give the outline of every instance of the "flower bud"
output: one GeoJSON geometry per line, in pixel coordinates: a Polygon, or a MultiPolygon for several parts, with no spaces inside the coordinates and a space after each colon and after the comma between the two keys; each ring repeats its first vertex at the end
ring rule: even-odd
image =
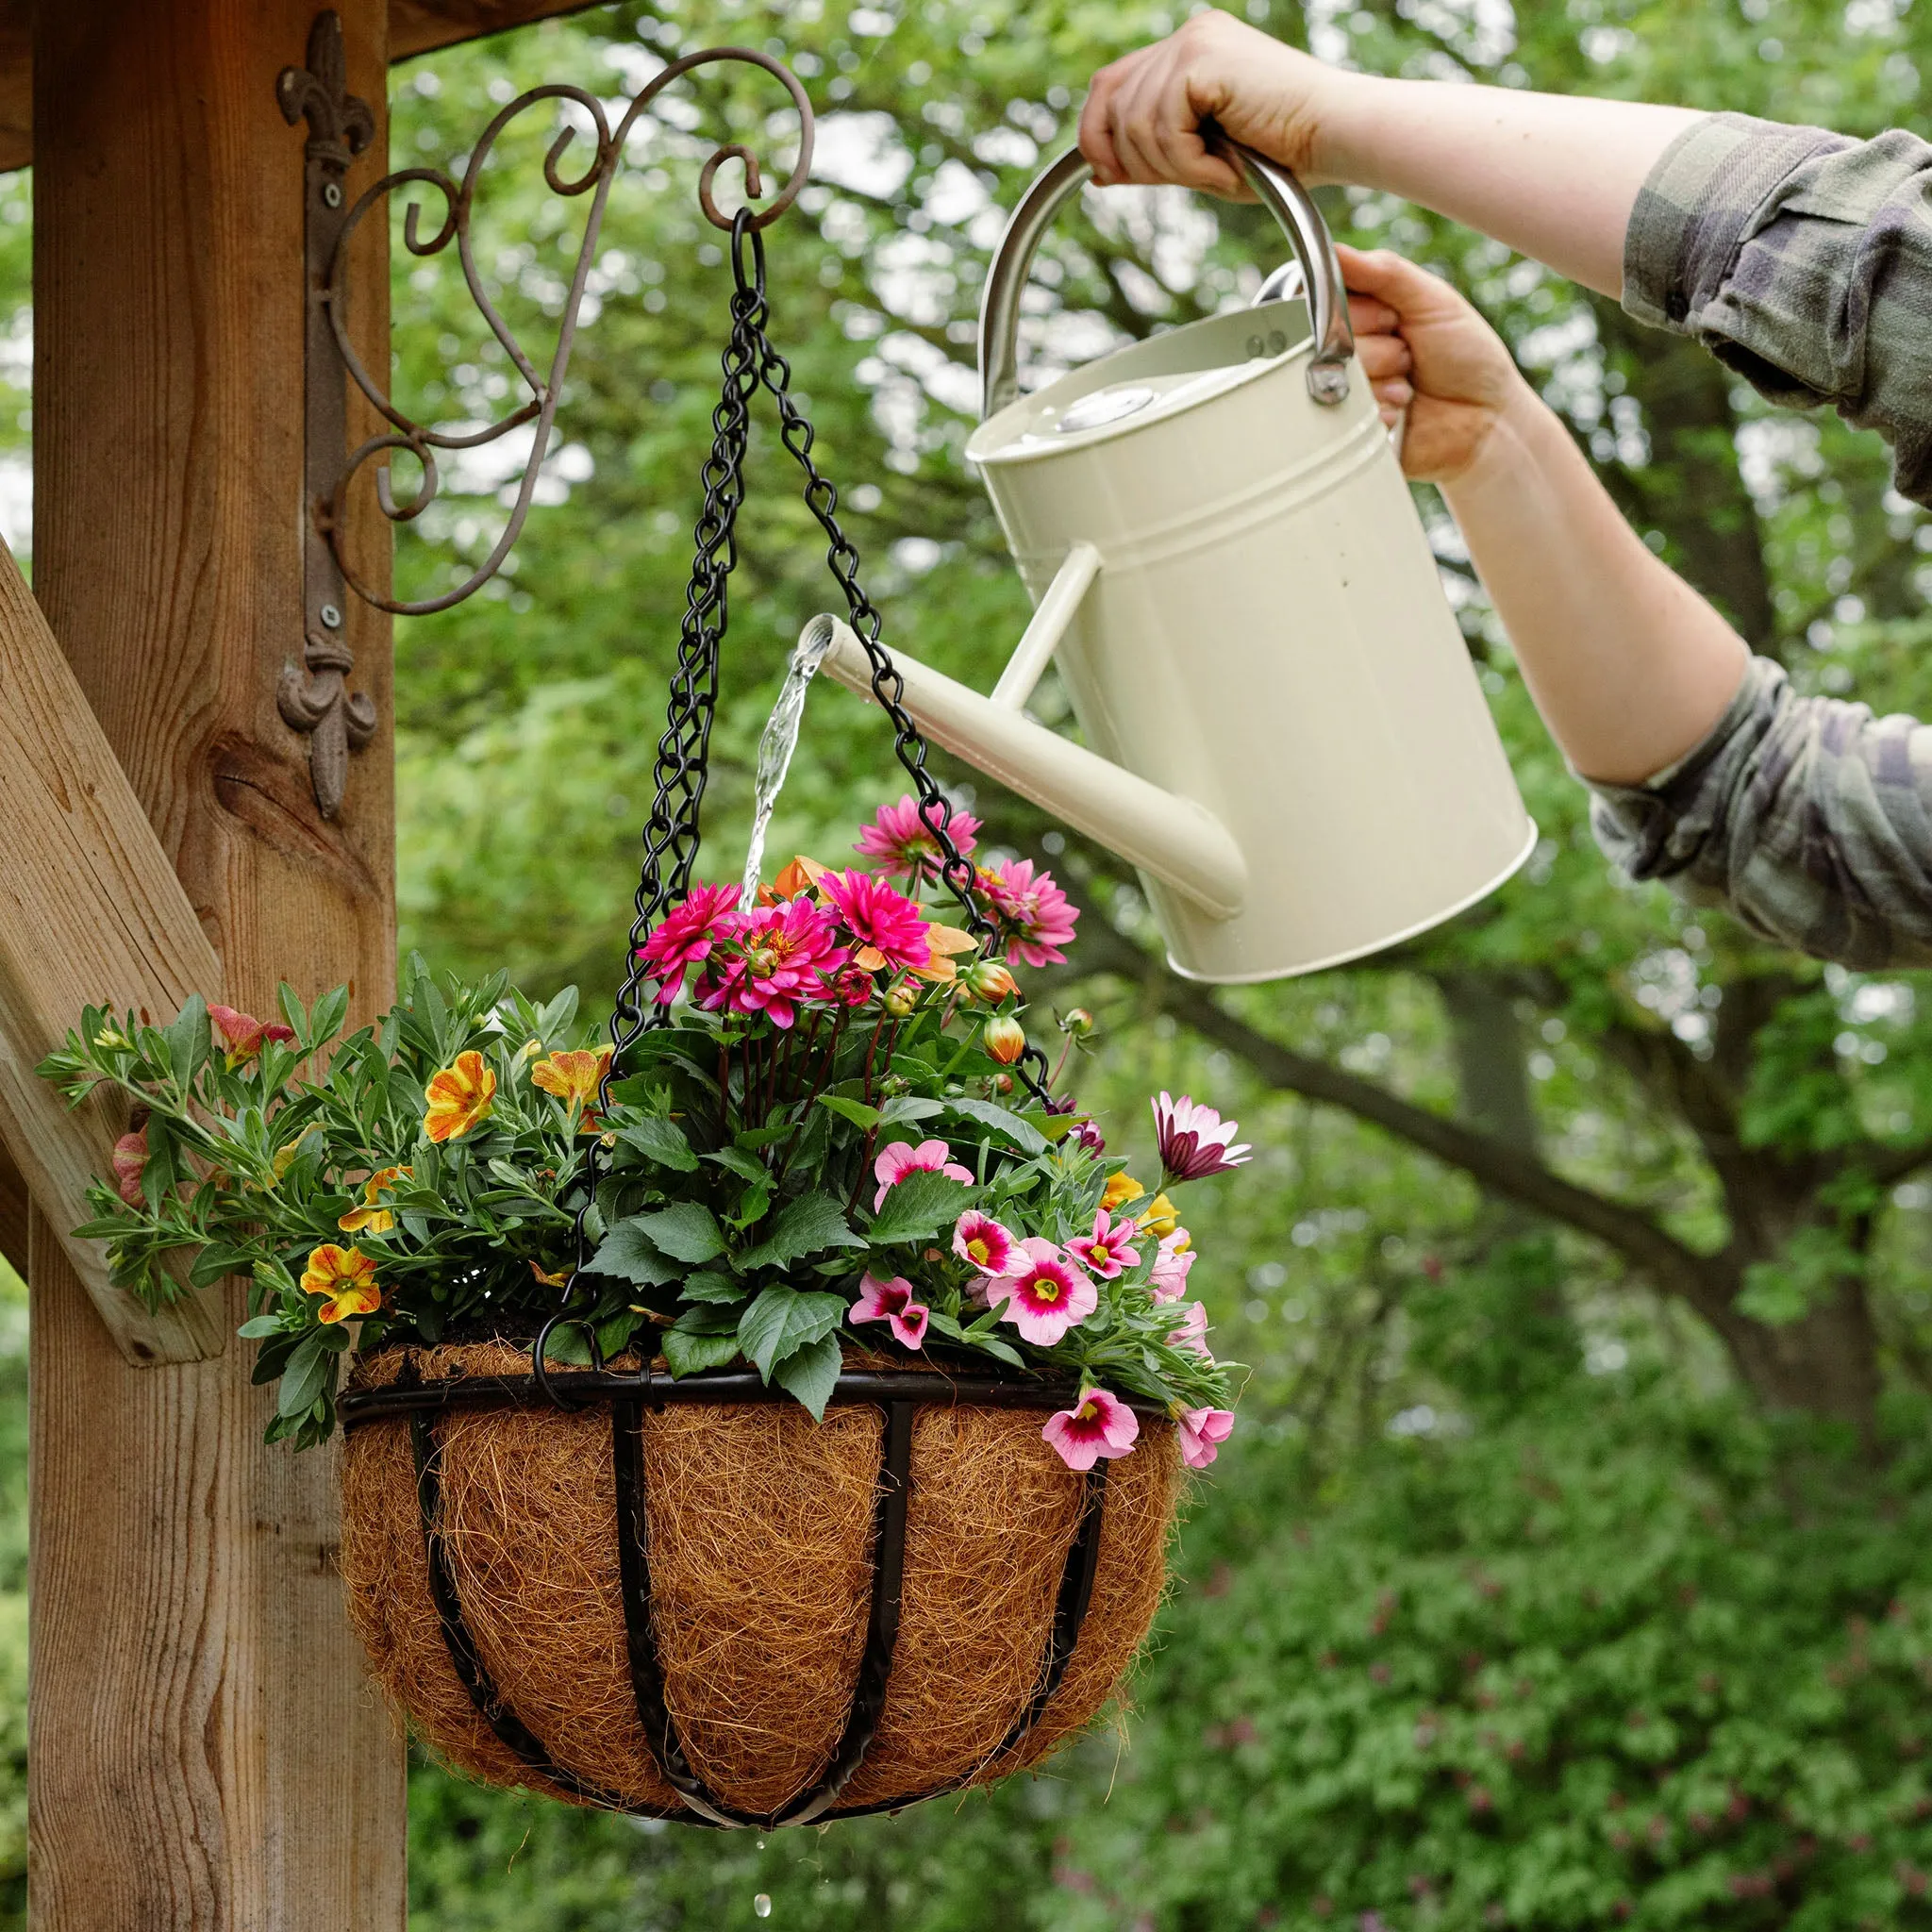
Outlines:
{"type": "Polygon", "coordinates": [[[906,1019],[913,1013],[918,1003],[920,989],[910,981],[903,981],[889,989],[882,1001],[887,1012],[899,1019],[906,1019]]]}
{"type": "Polygon", "coordinates": [[[995,1004],[1005,998],[1017,995],[1020,990],[1017,982],[1004,963],[996,960],[983,960],[967,970],[962,976],[970,995],[990,1004],[995,1004]]]}
{"type": "Polygon", "coordinates": [[[989,1021],[981,1033],[981,1042],[988,1054],[1000,1065],[1011,1065],[1019,1059],[1026,1048],[1026,1036],[1019,1021],[1010,1015],[1000,1015],[989,1021]]]}
{"type": "Polygon", "coordinates": [[[1061,1031],[1075,1037],[1083,1038],[1093,1032],[1095,1022],[1091,1012],[1083,1008],[1074,1008],[1059,1020],[1061,1031]]]}
{"type": "Polygon", "coordinates": [[[995,1076],[993,1083],[995,1092],[1005,1095],[1013,1091],[1015,1083],[1011,1075],[1004,1073],[995,1076]]]}

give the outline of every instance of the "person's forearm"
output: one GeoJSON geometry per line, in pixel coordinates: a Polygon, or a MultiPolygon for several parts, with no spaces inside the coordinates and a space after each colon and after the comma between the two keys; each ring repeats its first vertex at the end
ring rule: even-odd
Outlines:
{"type": "Polygon", "coordinates": [[[1507,88],[1337,75],[1314,131],[1312,161],[1316,176],[1378,188],[1428,207],[1549,265],[1558,273],[1614,298],[1622,294],[1624,235],[1638,192],[1656,161],[1677,134],[1703,116],[1690,109],[1613,100],[1547,95],[1507,88]]]}
{"type": "Polygon", "coordinates": [[[1723,717],[1742,680],[1751,655],[1745,643],[1707,601],[1653,555],[1624,522],[1562,425],[1526,385],[1499,420],[1471,468],[1443,491],[1541,713],[1578,774],[1606,783],[1639,784],[1692,750],[1723,717]]]}

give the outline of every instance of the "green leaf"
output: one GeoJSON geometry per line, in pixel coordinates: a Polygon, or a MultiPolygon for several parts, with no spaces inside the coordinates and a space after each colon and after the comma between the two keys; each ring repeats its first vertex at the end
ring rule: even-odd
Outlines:
{"type": "Polygon", "coordinates": [[[239,1326],[236,1332],[241,1339],[257,1340],[285,1332],[281,1318],[277,1315],[264,1315],[252,1318],[239,1326]]]}
{"type": "Polygon", "coordinates": [[[639,1287],[659,1286],[677,1280],[684,1272],[681,1266],[667,1257],[641,1227],[640,1216],[617,1224],[596,1249],[586,1268],[589,1273],[616,1276],[639,1287]]]}
{"type": "Polygon", "coordinates": [[[915,1171],[888,1191],[882,1207],[866,1232],[871,1245],[895,1244],[929,1238],[937,1234],[942,1225],[950,1224],[976,1195],[978,1189],[930,1171],[915,1171]]]}
{"type": "Polygon", "coordinates": [[[938,1100],[908,1094],[897,1096],[888,1102],[881,1113],[879,1124],[885,1126],[919,1122],[936,1117],[945,1110],[947,1104],[938,1100]]]}
{"type": "Polygon", "coordinates": [[[322,1338],[312,1330],[299,1341],[283,1368],[277,1396],[277,1414],[291,1417],[305,1412],[332,1384],[335,1372],[334,1355],[323,1346],[322,1338]]]}
{"type": "Polygon", "coordinates": [[[309,1019],[311,1040],[318,1043],[329,1040],[340,1030],[347,1015],[350,990],[345,985],[337,987],[318,1000],[309,1019]]]}
{"type": "Polygon", "coordinates": [[[166,1028],[165,1037],[171,1070],[176,1082],[185,1087],[191,1082],[209,1051],[210,1023],[206,1000],[197,992],[189,996],[175,1021],[166,1028]]]}
{"type": "Polygon", "coordinates": [[[1073,1114],[1050,1114],[1041,1109],[1030,1109],[1022,1117],[1051,1143],[1059,1143],[1074,1130],[1077,1117],[1073,1114]]]}
{"type": "Polygon", "coordinates": [[[765,1165],[751,1154],[734,1146],[707,1153],[702,1158],[725,1169],[755,1184],[763,1183],[769,1179],[769,1172],[765,1165]]]}
{"type": "Polygon", "coordinates": [[[695,1304],[727,1304],[735,1306],[743,1300],[746,1291],[742,1284],[721,1273],[708,1271],[691,1274],[684,1280],[679,1296],[685,1302],[695,1304]]]}
{"type": "Polygon", "coordinates": [[[767,1287],[744,1310],[738,1324],[739,1345],[769,1384],[775,1366],[802,1348],[835,1331],[844,1316],[849,1304],[841,1296],[821,1292],[801,1292],[783,1286],[767,1287]]]}
{"type": "Polygon", "coordinates": [[[859,1101],[834,1094],[823,1094],[818,1097],[818,1105],[841,1116],[862,1129],[869,1131],[876,1127],[882,1117],[881,1110],[859,1101]]]}
{"type": "Polygon", "coordinates": [[[835,1247],[867,1247],[867,1239],[853,1232],[837,1199],[820,1191],[788,1202],[778,1215],[770,1236],[763,1243],[741,1254],[736,1263],[741,1270],[769,1266],[782,1266],[835,1247]]]}
{"type": "Polygon", "coordinates": [[[633,1217],[630,1222],[665,1254],[696,1265],[714,1258],[725,1251],[726,1241],[711,1210],[699,1202],[675,1202],[661,1210],[633,1217]]]}
{"type": "Polygon", "coordinates": [[[842,1351],[837,1335],[829,1334],[797,1350],[774,1367],[774,1378],[807,1407],[816,1421],[823,1421],[824,1409],[835,1389],[842,1364],[842,1351]]]}
{"type": "Polygon", "coordinates": [[[673,1327],[661,1336],[662,1353],[674,1378],[712,1368],[725,1366],[735,1360],[741,1351],[735,1333],[714,1334],[697,1334],[673,1327]]]}
{"type": "Polygon", "coordinates": [[[662,1118],[650,1118],[633,1123],[618,1130],[619,1140],[657,1164],[680,1173],[695,1172],[698,1162],[684,1132],[674,1121],[662,1118]]]}
{"type": "Polygon", "coordinates": [[[737,1212],[727,1218],[729,1226],[741,1232],[762,1218],[770,1206],[772,1191],[770,1176],[762,1176],[759,1180],[747,1187],[741,1195],[737,1212]]]}
{"type": "Polygon", "coordinates": [[[1046,1151],[1048,1142],[1031,1123],[1018,1114],[992,1102],[970,1097],[953,1097],[943,1103],[946,1114],[969,1119],[1008,1138],[1027,1156],[1037,1156],[1046,1151]]]}
{"type": "Polygon", "coordinates": [[[734,1146],[755,1152],[777,1144],[790,1137],[794,1130],[789,1124],[740,1130],[734,1137],[734,1146]]]}

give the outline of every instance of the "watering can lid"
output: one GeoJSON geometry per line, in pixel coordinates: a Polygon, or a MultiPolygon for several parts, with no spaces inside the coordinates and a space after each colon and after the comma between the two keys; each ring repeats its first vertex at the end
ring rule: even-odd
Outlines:
{"type": "Polygon", "coordinates": [[[1016,399],[981,424],[968,441],[966,457],[979,465],[1043,459],[1151,427],[1305,358],[1311,349],[1306,308],[1301,301],[1284,301],[1209,317],[1130,345],[1016,399]],[[1203,353],[1218,350],[1223,358],[1203,363],[1203,353]]]}

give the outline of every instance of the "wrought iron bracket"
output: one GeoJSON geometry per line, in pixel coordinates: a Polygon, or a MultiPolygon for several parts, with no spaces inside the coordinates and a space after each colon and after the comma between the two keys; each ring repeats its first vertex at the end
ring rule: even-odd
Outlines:
{"type": "Polygon", "coordinates": [[[304,171],[304,381],[303,650],[301,662],[286,662],[277,685],[277,708],[288,726],[310,737],[311,789],[324,819],[335,819],[344,799],[349,754],[368,743],[379,722],[371,697],[348,686],[355,658],[346,640],[346,581],[333,542],[338,487],[347,454],[346,378],[335,344],[334,308],[344,298],[336,260],[347,216],[346,176],[351,163],[374,140],[376,123],[370,104],[348,92],[341,21],[333,10],[319,14],[310,27],[305,68],[284,68],[276,81],[277,103],[290,125],[308,121],[304,171]]]}
{"type": "MultiPolygon", "coordinates": [[[[459,180],[441,169],[418,165],[387,174],[350,201],[346,181],[351,163],[373,141],[375,122],[368,104],[348,92],[340,20],[325,10],[311,25],[305,68],[285,68],[276,80],[277,101],[290,125],[308,120],[305,152],[305,637],[302,661],[283,668],[277,706],[290,727],[311,735],[311,777],[319,808],[332,819],[342,803],[349,753],[369,741],[378,719],[368,695],[349,690],[353,659],[343,635],[348,594],[391,614],[425,615],[462,603],[498,573],[525,526],[545,458],[612,184],[636,124],[665,87],[697,67],[726,60],[757,66],[782,82],[801,121],[797,155],[787,180],[748,225],[761,231],[791,206],[808,176],[815,131],[811,106],[794,75],[761,50],[729,46],[706,49],[669,62],[612,118],[602,98],[571,83],[546,83],[500,108],[477,139],[459,180]],[[362,220],[402,188],[425,190],[441,198],[441,219],[425,239],[421,199],[407,206],[402,245],[415,258],[430,258],[453,247],[473,301],[522,385],[501,415],[481,427],[441,428],[410,418],[356,352],[347,329],[346,274],[352,236],[362,220]],[[558,197],[589,196],[584,228],[546,369],[526,354],[482,285],[472,245],[471,222],[479,176],[507,125],[543,102],[575,110],[543,158],[544,182],[558,197]],[[358,578],[342,552],[348,493],[361,469],[370,465],[378,507],[391,525],[411,522],[436,500],[441,484],[435,452],[480,449],[527,425],[531,441],[504,528],[490,552],[457,587],[436,597],[401,601],[358,578]],[[389,425],[353,450],[347,445],[347,383],[351,381],[389,425]],[[400,450],[415,459],[422,474],[413,492],[399,501],[392,491],[388,458],[400,450]],[[580,172],[565,172],[566,153],[587,125],[595,150],[580,172]]],[[[720,210],[711,192],[718,169],[729,158],[741,162],[747,201],[765,195],[758,162],[750,148],[733,142],[717,148],[701,167],[696,194],[707,220],[728,234],[733,217],[720,210]]]]}

